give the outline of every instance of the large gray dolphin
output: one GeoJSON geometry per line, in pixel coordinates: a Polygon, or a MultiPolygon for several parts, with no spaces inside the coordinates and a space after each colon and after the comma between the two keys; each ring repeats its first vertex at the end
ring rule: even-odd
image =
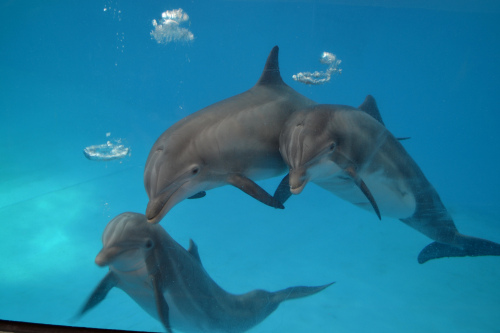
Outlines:
{"type": "Polygon", "coordinates": [[[333,283],[315,287],[292,287],[276,292],[269,292],[262,290],[256,290],[240,295],[230,294],[217,285],[210,277],[202,265],[196,246],[192,240],[187,251],[181,246],[158,224],[149,224],[144,214],[126,212],[119,215],[109,222],[102,235],[103,247],[94,261],[100,266],[109,266],[109,271],[89,298],[78,314],[80,316],[101,302],[113,287],[118,287],[124,291],[150,315],[161,322],[168,332],[175,328],[185,332],[244,332],[262,321],[274,311],[282,301],[309,296],[319,292],[333,283]]]}
{"type": "Polygon", "coordinates": [[[158,223],[172,207],[186,198],[200,197],[204,191],[224,185],[231,184],[260,201],[272,207],[283,208],[281,204],[253,181],[278,176],[287,170],[279,152],[279,136],[281,128],[289,116],[295,111],[314,104],[313,101],[301,95],[284,83],[280,75],[278,63],[278,47],[274,47],[270,53],[261,76],[256,85],[245,92],[209,106],[184,118],[165,131],[154,144],[149,154],[144,171],[144,181],[149,200],[146,211],[147,220],[152,223],[158,223]]]}
{"type": "Polygon", "coordinates": [[[436,241],[423,249],[419,255],[418,262],[423,263],[431,259],[443,257],[500,255],[500,244],[489,241],[460,234],[435,189],[426,178],[419,167],[396,138],[385,128],[376,103],[372,96],[368,96],[359,108],[342,105],[316,105],[294,113],[286,123],[280,136],[280,151],[289,168],[289,174],[283,179],[274,196],[283,203],[287,200],[291,193],[298,195],[309,181],[364,209],[375,211],[378,216],[383,215],[396,218],[436,241]]]}

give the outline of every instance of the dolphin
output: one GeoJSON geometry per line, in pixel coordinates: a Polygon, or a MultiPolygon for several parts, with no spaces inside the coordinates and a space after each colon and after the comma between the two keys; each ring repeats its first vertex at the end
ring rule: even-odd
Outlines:
{"type": "Polygon", "coordinates": [[[196,244],[191,240],[187,251],[180,245],[158,224],[149,224],[145,215],[137,213],[127,212],[119,215],[110,221],[106,227],[102,237],[103,247],[94,261],[100,266],[109,266],[109,271],[96,288],[77,315],[79,317],[100,303],[114,286],[124,291],[150,315],[161,322],[167,332],[172,333],[173,328],[186,332],[244,332],[262,321],[274,311],[283,301],[312,295],[321,291],[333,283],[315,287],[297,286],[274,292],[256,290],[240,295],[230,294],[217,285],[210,277],[202,265],[196,244]]]}
{"type": "Polygon", "coordinates": [[[342,105],[315,105],[294,113],[286,123],[280,136],[280,151],[289,168],[289,173],[282,181],[273,196],[283,204],[291,194],[299,194],[308,182],[312,182],[346,200],[362,208],[373,211],[380,217],[382,215],[397,218],[435,241],[423,249],[418,257],[419,264],[435,258],[450,257],[500,255],[500,244],[459,233],[450,215],[443,204],[437,192],[418,166],[401,144],[385,127],[374,98],[368,94],[365,100],[358,108],[342,105]]]}
{"type": "Polygon", "coordinates": [[[279,135],[285,122],[292,113],[316,103],[297,92],[283,82],[279,71],[278,58],[278,47],[274,46],[270,53],[261,76],[257,83],[247,91],[209,106],[182,119],[166,130],[153,145],[146,162],[144,174],[144,185],[149,198],[146,213],[149,223],[158,223],[173,206],[187,198],[196,198],[204,196],[205,191],[229,184],[234,186],[267,205],[276,208],[283,208],[282,204],[253,181],[279,176],[287,170],[279,152],[279,135]]]}

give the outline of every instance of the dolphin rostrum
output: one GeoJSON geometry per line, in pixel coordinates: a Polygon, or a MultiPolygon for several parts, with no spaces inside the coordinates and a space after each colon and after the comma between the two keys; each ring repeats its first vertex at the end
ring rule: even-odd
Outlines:
{"type": "Polygon", "coordinates": [[[274,311],[282,301],[309,296],[321,291],[333,283],[315,287],[297,286],[274,292],[256,290],[240,295],[230,294],[217,285],[210,277],[202,265],[195,243],[191,240],[187,251],[180,245],[158,224],[149,224],[144,214],[127,212],[119,215],[109,222],[102,236],[103,248],[98,254],[95,261],[98,266],[109,266],[109,271],[96,288],[77,316],[79,317],[102,301],[113,287],[118,287],[124,291],[150,315],[161,322],[169,333],[174,328],[184,332],[244,332],[262,321],[274,311]]]}
{"type": "Polygon", "coordinates": [[[316,103],[298,93],[284,83],[280,75],[278,63],[278,49],[276,45],[270,53],[261,76],[256,85],[245,92],[209,106],[184,118],[165,131],[154,144],[149,154],[144,171],[144,185],[149,198],[146,213],[149,222],[158,223],[173,206],[185,199],[202,197],[206,190],[229,184],[234,186],[267,205],[277,208],[283,208],[282,204],[261,188],[254,181],[278,176],[287,170],[279,152],[279,135],[282,127],[289,116],[295,111],[316,103]]]}
{"type": "Polygon", "coordinates": [[[364,209],[373,210],[378,216],[383,215],[396,218],[436,241],[423,249],[419,255],[418,262],[423,263],[431,259],[447,257],[500,255],[500,244],[489,241],[460,234],[435,189],[426,178],[420,168],[394,136],[388,131],[384,125],[374,98],[370,94],[359,108],[342,105],[315,105],[294,113],[286,123],[280,136],[280,151],[289,168],[289,173],[283,180],[274,195],[276,199],[284,203],[292,193],[298,195],[309,181],[364,209]]]}

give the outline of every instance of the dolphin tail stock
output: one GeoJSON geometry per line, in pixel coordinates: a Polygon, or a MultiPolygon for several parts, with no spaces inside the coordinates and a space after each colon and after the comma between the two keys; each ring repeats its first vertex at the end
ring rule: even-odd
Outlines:
{"type": "Polygon", "coordinates": [[[458,234],[459,239],[463,245],[462,247],[457,247],[442,243],[434,242],[426,246],[420,253],[418,257],[418,262],[422,264],[430,260],[446,257],[485,256],[500,256],[500,244],[487,240],[458,234]]]}
{"type": "Polygon", "coordinates": [[[294,299],[306,297],[318,293],[336,282],[332,282],[321,286],[299,286],[291,287],[278,291],[271,293],[270,300],[271,298],[271,302],[278,304],[284,301],[294,299]]]}

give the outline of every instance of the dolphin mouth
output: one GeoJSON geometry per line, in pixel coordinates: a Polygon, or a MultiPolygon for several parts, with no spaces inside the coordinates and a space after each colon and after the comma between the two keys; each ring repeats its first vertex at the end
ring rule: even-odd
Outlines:
{"type": "Polygon", "coordinates": [[[150,223],[155,224],[159,223],[162,218],[167,214],[170,209],[167,209],[167,204],[171,197],[173,193],[163,198],[162,196],[152,199],[149,201],[147,206],[146,211],[147,222],[150,223]]]}
{"type": "Polygon", "coordinates": [[[146,210],[146,214],[147,222],[152,224],[156,224],[160,222],[162,218],[166,215],[175,204],[183,199],[173,202],[172,198],[175,198],[177,193],[180,191],[187,182],[184,182],[179,185],[178,183],[174,183],[169,186],[155,197],[149,201],[146,210]]]}
{"type": "Polygon", "coordinates": [[[162,213],[163,209],[165,208],[165,204],[162,205],[158,208],[153,206],[157,206],[157,204],[155,205],[155,201],[151,200],[150,200],[147,205],[146,212],[147,222],[150,223],[154,224],[158,223],[161,219],[167,213],[162,213]]]}
{"type": "Polygon", "coordinates": [[[298,186],[294,187],[290,186],[290,192],[295,195],[300,194],[303,190],[304,189],[307,182],[304,181],[303,183],[298,186]]]}
{"type": "Polygon", "coordinates": [[[289,174],[289,178],[290,192],[293,194],[300,194],[303,190],[308,182],[309,178],[305,169],[303,168],[299,168],[291,170],[290,170],[289,174]]]}

